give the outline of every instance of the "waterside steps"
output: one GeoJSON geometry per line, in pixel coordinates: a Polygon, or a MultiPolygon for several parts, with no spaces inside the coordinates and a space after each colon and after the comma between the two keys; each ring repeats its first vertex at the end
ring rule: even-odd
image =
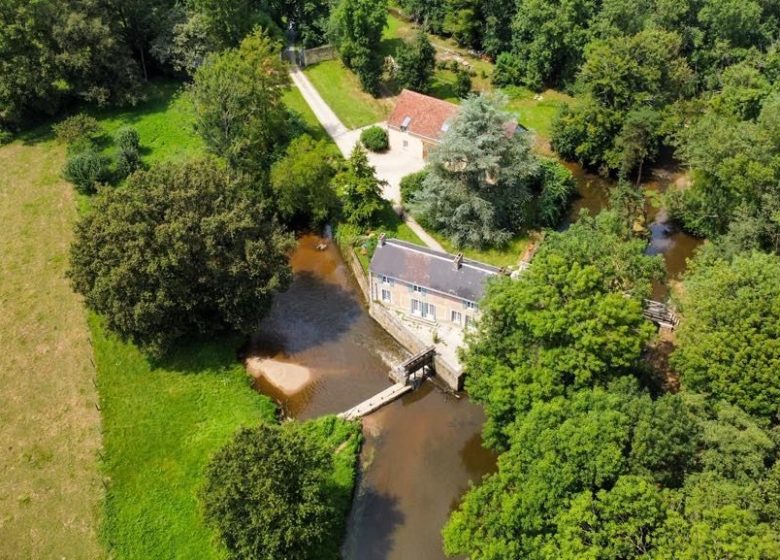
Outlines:
{"type": "Polygon", "coordinates": [[[363,417],[371,413],[419,387],[424,380],[433,373],[433,361],[436,354],[435,347],[431,346],[394,367],[390,372],[390,377],[397,383],[342,413],[338,415],[341,419],[355,420],[363,417]]]}

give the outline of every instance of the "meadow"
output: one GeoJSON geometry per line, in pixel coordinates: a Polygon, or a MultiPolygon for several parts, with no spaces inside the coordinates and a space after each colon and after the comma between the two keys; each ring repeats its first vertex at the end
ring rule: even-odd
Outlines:
{"type": "MultiPolygon", "coordinates": [[[[162,361],[152,362],[133,345],[120,340],[106,330],[100,317],[86,312],[66,279],[69,246],[79,210],[88,211],[89,198],[79,196],[59,175],[66,156],[65,147],[54,140],[48,124],[0,149],[0,168],[9,171],[0,177],[0,219],[5,226],[0,241],[0,344],[0,378],[4,385],[0,418],[0,443],[7,452],[0,455],[0,509],[0,558],[91,558],[141,559],[158,558],[223,559],[227,553],[212,529],[204,524],[198,496],[207,460],[241,427],[275,419],[275,403],[254,390],[236,354],[244,339],[237,337],[193,341],[176,349],[162,361]]],[[[145,100],[132,108],[87,109],[103,126],[102,149],[109,155],[115,150],[111,138],[120,127],[131,124],[139,131],[144,164],[202,155],[203,145],[193,128],[193,110],[186,90],[176,81],[154,81],[147,85],[145,100]]],[[[310,428],[335,452],[334,486],[345,520],[351,499],[360,436],[352,426],[326,419],[310,428]]],[[[327,138],[296,89],[288,91],[283,100],[298,112],[315,137],[327,138]]],[[[327,544],[337,552],[340,541],[327,544]]]]}

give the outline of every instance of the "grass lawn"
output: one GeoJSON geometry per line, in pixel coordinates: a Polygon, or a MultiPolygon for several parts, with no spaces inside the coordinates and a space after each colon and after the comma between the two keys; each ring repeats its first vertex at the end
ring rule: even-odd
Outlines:
{"type": "Polygon", "coordinates": [[[376,99],[362,91],[358,78],[338,60],[332,60],[319,63],[306,68],[305,73],[322,97],[348,129],[358,128],[385,120],[389,113],[392,103],[386,100],[376,99]]]}
{"type": "Polygon", "coordinates": [[[203,482],[204,468],[211,455],[229,440],[238,427],[273,420],[275,408],[271,400],[253,391],[244,369],[234,356],[239,340],[202,341],[176,351],[160,365],[154,366],[132,345],[121,341],[106,332],[99,318],[90,316],[104,427],[104,472],[109,481],[103,535],[113,555],[122,559],[176,558],[199,559],[224,558],[224,551],[202,519],[197,493],[203,482]]]}
{"type": "Polygon", "coordinates": [[[574,98],[555,90],[547,90],[537,95],[529,89],[518,87],[510,87],[502,90],[509,99],[508,110],[516,114],[520,123],[527,128],[533,131],[541,138],[548,140],[551,135],[552,123],[559,110],[564,106],[575,102],[574,98]]]}
{"type": "Polygon", "coordinates": [[[74,191],[59,175],[65,155],[65,148],[50,140],[27,144],[18,141],[0,148],[0,312],[0,474],[0,559],[48,558],[91,559],[104,557],[98,536],[103,492],[97,454],[101,446],[100,422],[87,323],[80,300],[71,290],[64,276],[73,226],[77,216],[74,191]]]}
{"type": "Polygon", "coordinates": [[[445,237],[437,232],[426,230],[449,252],[455,254],[462,252],[465,257],[499,267],[505,267],[516,266],[530,242],[528,236],[516,236],[509,241],[506,246],[500,249],[489,249],[481,250],[468,248],[464,249],[458,249],[445,237]]]}
{"type": "Polygon", "coordinates": [[[296,86],[293,86],[286,91],[283,97],[283,101],[287,108],[299,114],[306,125],[308,129],[308,133],[316,140],[325,140],[335,145],[330,137],[320,123],[296,86]]]}
{"type": "Polygon", "coordinates": [[[146,100],[133,107],[87,111],[98,119],[105,130],[107,138],[103,139],[104,151],[111,156],[116,152],[111,138],[120,127],[128,125],[134,126],[139,132],[144,162],[148,164],[167,159],[173,159],[195,154],[203,151],[203,142],[194,130],[194,111],[189,95],[179,81],[160,81],[149,82],[145,89],[146,100]]]}

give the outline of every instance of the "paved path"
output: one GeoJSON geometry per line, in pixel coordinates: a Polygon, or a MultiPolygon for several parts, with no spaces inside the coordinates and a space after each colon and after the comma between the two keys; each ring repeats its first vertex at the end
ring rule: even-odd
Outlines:
{"type": "MultiPolygon", "coordinates": [[[[360,130],[351,131],[347,128],[324,100],[299,67],[292,65],[290,73],[291,78],[323,127],[335,142],[345,158],[349,157],[355,145],[359,140],[360,130]]],[[[369,160],[376,169],[378,178],[386,182],[387,187],[383,189],[383,197],[395,205],[400,205],[400,192],[399,185],[401,177],[409,173],[419,171],[425,165],[421,158],[415,159],[391,149],[387,154],[376,155],[369,153],[369,160]]],[[[402,217],[405,224],[429,247],[439,251],[446,252],[443,247],[412,218],[404,213],[402,217]]]]}

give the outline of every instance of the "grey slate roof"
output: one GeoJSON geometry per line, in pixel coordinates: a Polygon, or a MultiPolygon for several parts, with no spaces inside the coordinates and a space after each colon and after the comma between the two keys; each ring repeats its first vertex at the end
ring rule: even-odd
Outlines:
{"type": "Polygon", "coordinates": [[[459,269],[454,263],[456,256],[396,239],[387,239],[384,244],[378,244],[370,264],[370,270],[373,274],[392,278],[465,300],[476,302],[482,298],[487,279],[502,272],[499,268],[464,258],[459,269]]]}

